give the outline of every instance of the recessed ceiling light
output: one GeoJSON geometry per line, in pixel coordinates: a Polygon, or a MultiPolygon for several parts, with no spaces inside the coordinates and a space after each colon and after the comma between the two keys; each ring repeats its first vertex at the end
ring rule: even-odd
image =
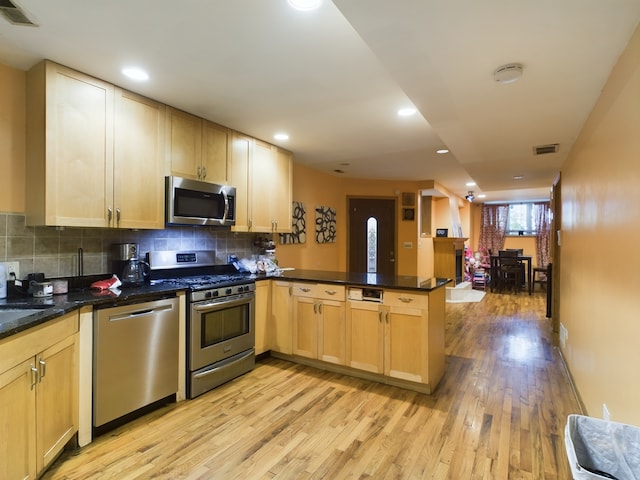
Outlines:
{"type": "Polygon", "coordinates": [[[449,150],[447,149],[440,149],[435,152],[438,154],[444,154],[449,153],[449,150]]]}
{"type": "Polygon", "coordinates": [[[521,175],[516,175],[512,178],[515,180],[521,180],[525,177],[521,175]]]}
{"type": "Polygon", "coordinates": [[[122,73],[129,78],[138,81],[147,81],[149,78],[149,74],[141,68],[137,67],[125,67],[122,69],[122,73]]]}
{"type": "Polygon", "coordinates": [[[285,133],[277,133],[274,135],[274,139],[279,140],[287,140],[289,139],[289,135],[285,133]]]}
{"type": "Polygon", "coordinates": [[[318,8],[323,4],[323,0],[288,0],[288,4],[292,7],[298,10],[303,11],[309,11],[314,10],[318,8]]]}
{"type": "Polygon", "coordinates": [[[477,197],[480,198],[486,198],[486,194],[478,194],[477,197]]]}
{"type": "Polygon", "coordinates": [[[398,110],[397,114],[399,115],[397,116],[411,116],[417,113],[417,109],[413,107],[405,107],[407,108],[402,108],[398,110]]]}
{"type": "Polygon", "coordinates": [[[476,186],[476,182],[470,181],[472,182],[468,182],[465,184],[467,187],[471,187],[476,186]]]}

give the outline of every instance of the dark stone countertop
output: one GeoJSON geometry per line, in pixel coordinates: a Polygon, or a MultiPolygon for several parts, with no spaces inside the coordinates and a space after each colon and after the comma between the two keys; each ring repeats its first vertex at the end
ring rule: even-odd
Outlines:
{"type": "Polygon", "coordinates": [[[174,296],[180,289],[160,285],[154,286],[145,285],[140,287],[124,288],[114,291],[108,290],[102,291],[86,289],[43,298],[39,298],[18,294],[10,295],[7,299],[0,299],[0,340],[28,329],[39,325],[87,305],[94,307],[110,307],[135,302],[137,303],[168,296],[174,296]],[[29,315],[16,319],[3,318],[3,311],[9,310],[39,310],[29,315]]]}
{"type": "Polygon", "coordinates": [[[301,270],[296,269],[294,270],[286,270],[264,275],[256,275],[256,280],[265,279],[280,279],[290,281],[296,281],[319,282],[331,284],[339,284],[366,287],[409,290],[427,293],[432,290],[443,287],[452,281],[446,278],[426,278],[411,276],[398,276],[377,274],[338,272],[333,271],[301,270]]]}
{"type": "MultiPolygon", "coordinates": [[[[0,299],[0,340],[44,323],[84,306],[91,306],[95,308],[116,306],[133,302],[137,303],[173,295],[184,289],[162,285],[145,285],[140,287],[122,288],[114,292],[109,290],[103,291],[92,290],[88,288],[76,288],[65,294],[42,298],[36,298],[17,293],[14,289],[7,299],[0,299]],[[2,312],[7,310],[24,309],[39,311],[14,320],[3,316],[2,312]]],[[[427,292],[443,287],[452,280],[444,278],[425,278],[410,276],[393,276],[374,274],[294,269],[281,271],[271,274],[247,275],[247,278],[258,280],[279,279],[290,281],[316,282],[378,288],[394,289],[427,292]]]]}

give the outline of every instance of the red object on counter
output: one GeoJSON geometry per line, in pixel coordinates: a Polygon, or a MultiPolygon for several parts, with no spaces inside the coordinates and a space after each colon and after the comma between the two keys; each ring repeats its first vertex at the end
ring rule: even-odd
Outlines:
{"type": "Polygon", "coordinates": [[[101,290],[110,290],[117,289],[122,283],[118,277],[114,274],[110,279],[106,279],[94,282],[90,286],[91,289],[101,290]]]}

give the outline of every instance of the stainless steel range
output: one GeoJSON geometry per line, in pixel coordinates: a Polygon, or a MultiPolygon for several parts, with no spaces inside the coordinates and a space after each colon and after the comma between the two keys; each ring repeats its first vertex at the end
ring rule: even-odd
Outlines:
{"type": "Polygon", "coordinates": [[[238,273],[233,265],[215,265],[215,251],[209,250],[201,251],[162,251],[149,253],[150,279],[152,284],[168,283],[188,289],[187,334],[187,398],[193,398],[249,371],[255,367],[255,281],[249,275],[238,273]]]}

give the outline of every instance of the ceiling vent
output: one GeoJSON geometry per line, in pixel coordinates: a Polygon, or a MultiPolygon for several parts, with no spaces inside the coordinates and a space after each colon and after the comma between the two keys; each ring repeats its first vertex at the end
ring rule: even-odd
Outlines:
{"type": "Polygon", "coordinates": [[[533,149],[534,155],[542,155],[546,154],[557,153],[559,149],[559,144],[548,144],[550,145],[546,145],[534,146],[533,149]]]}
{"type": "Polygon", "coordinates": [[[23,26],[38,26],[28,18],[21,8],[16,5],[9,0],[0,0],[0,12],[11,24],[23,26]]]}

